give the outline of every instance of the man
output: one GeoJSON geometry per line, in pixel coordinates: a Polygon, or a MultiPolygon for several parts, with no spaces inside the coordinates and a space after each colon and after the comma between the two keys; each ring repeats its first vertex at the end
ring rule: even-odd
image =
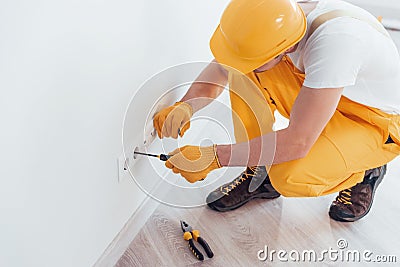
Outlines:
{"type": "Polygon", "coordinates": [[[281,195],[301,197],[319,196],[339,192],[329,211],[330,218],[340,221],[355,221],[365,216],[370,210],[376,189],[385,175],[387,163],[400,154],[400,60],[396,47],[386,31],[374,17],[366,11],[342,1],[328,0],[297,3],[292,0],[233,0],[224,11],[219,25],[211,38],[210,45],[215,59],[200,75],[197,80],[210,82],[193,83],[184,97],[173,106],[160,111],[154,118],[154,125],[160,138],[182,136],[189,127],[191,116],[218,96],[222,91],[225,84],[229,83],[235,130],[236,144],[206,147],[186,146],[171,152],[172,156],[165,165],[191,182],[204,179],[211,170],[226,166],[249,166],[242,175],[211,193],[207,200],[209,207],[218,211],[232,210],[255,198],[275,198],[281,195]],[[276,109],[290,120],[288,128],[272,132],[273,113],[276,109]],[[254,180],[262,181],[260,186],[251,186],[254,180]],[[261,105],[272,112],[259,111],[261,105]],[[257,87],[256,93],[251,83],[257,87]],[[253,100],[263,98],[262,102],[253,100]]]}

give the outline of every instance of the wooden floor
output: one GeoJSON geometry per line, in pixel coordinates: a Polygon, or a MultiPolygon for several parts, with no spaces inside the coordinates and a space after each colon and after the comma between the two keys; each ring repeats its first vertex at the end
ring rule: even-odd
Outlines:
{"type": "MultiPolygon", "coordinates": [[[[291,261],[282,263],[275,258],[272,262],[268,259],[264,261],[259,261],[256,253],[267,245],[269,250],[276,250],[285,249],[288,253],[292,250],[315,250],[318,256],[323,250],[337,249],[337,239],[345,239],[349,245],[345,250],[369,250],[373,252],[372,257],[376,255],[397,255],[397,263],[389,266],[398,266],[400,261],[400,235],[399,231],[400,215],[400,158],[388,165],[388,172],[378,190],[373,207],[369,214],[358,222],[350,223],[342,223],[331,220],[327,213],[329,205],[335,196],[331,195],[317,198],[287,198],[283,197],[273,200],[255,200],[234,211],[222,213],[215,212],[206,207],[186,209],[175,208],[161,204],[152,215],[115,266],[119,267],[142,266],[286,266],[290,264],[300,265],[291,261]],[[187,242],[182,237],[179,220],[185,220],[190,224],[201,231],[201,235],[206,239],[216,255],[211,259],[206,259],[202,262],[198,261],[188,249],[187,242]]],[[[314,266],[364,266],[366,263],[355,263],[331,262],[326,254],[326,261],[318,263],[312,262],[314,266]]],[[[300,266],[310,265],[310,262],[301,262],[300,266]]]]}

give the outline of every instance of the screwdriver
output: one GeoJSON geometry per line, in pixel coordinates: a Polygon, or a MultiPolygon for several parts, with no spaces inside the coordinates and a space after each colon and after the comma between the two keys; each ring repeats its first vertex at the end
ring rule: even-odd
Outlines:
{"type": "Polygon", "coordinates": [[[170,155],[162,154],[158,155],[145,153],[139,152],[137,152],[135,150],[134,154],[144,155],[145,156],[156,157],[160,159],[162,161],[166,161],[171,157],[170,155]]]}

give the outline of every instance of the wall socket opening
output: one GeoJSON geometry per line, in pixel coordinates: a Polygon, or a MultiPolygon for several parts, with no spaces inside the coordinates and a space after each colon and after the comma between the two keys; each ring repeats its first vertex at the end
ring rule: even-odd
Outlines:
{"type": "Polygon", "coordinates": [[[126,158],[124,154],[121,154],[118,158],[118,182],[122,182],[124,180],[129,178],[130,177],[129,170],[129,158],[126,158]]]}
{"type": "Polygon", "coordinates": [[[127,171],[129,166],[129,158],[126,158],[124,162],[123,169],[125,171],[127,171]]]}
{"type": "Polygon", "coordinates": [[[139,152],[139,147],[136,147],[134,148],[133,159],[136,159],[137,157],[135,153],[135,152],[139,152]]]}

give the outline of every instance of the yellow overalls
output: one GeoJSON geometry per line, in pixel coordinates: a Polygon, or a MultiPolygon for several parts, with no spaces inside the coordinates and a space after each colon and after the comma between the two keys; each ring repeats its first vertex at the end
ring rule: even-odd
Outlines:
{"type": "MultiPolygon", "coordinates": [[[[267,166],[268,171],[271,182],[275,189],[285,196],[299,197],[318,196],[332,193],[349,188],[362,181],[366,170],[386,164],[400,154],[400,115],[391,115],[374,108],[354,102],[347,98],[342,96],[335,112],[306,157],[288,162],[267,166]],[[384,144],[390,135],[395,143],[384,144]]],[[[240,76],[231,72],[229,76],[230,94],[236,142],[242,142],[272,131],[272,127],[274,120],[273,111],[278,110],[284,117],[289,118],[291,109],[303,83],[305,76],[294,66],[289,57],[285,57],[281,62],[270,70],[260,73],[251,73],[246,76],[240,76]]]]}

